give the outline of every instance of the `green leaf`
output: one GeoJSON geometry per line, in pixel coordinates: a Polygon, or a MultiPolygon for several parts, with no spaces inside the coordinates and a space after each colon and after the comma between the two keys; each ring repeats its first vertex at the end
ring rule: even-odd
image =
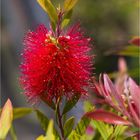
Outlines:
{"type": "Polygon", "coordinates": [[[64,136],[67,138],[69,134],[70,134],[72,130],[74,125],[75,119],[74,117],[71,117],[65,122],[64,127],[64,136]]]}
{"type": "Polygon", "coordinates": [[[50,120],[49,123],[48,128],[46,133],[47,137],[47,140],[55,140],[55,135],[53,133],[53,120],[50,120]]]}
{"type": "Polygon", "coordinates": [[[135,133],[139,131],[139,128],[134,126],[132,128],[132,132],[135,133]]]}
{"type": "Polygon", "coordinates": [[[95,109],[94,105],[92,104],[90,103],[92,102],[86,101],[84,103],[84,112],[88,112],[95,109]]]}
{"type": "Polygon", "coordinates": [[[67,11],[71,10],[76,4],[78,1],[79,0],[65,0],[64,5],[64,10],[67,11]]]}
{"type": "Polygon", "coordinates": [[[123,140],[136,140],[136,138],[132,137],[127,137],[127,138],[123,140]]]}
{"type": "Polygon", "coordinates": [[[80,97],[80,95],[76,95],[78,96],[73,96],[71,100],[67,101],[64,107],[62,115],[63,115],[69,111],[75,106],[78,101],[80,97]]]}
{"type": "Polygon", "coordinates": [[[56,140],[55,137],[55,135],[53,133],[53,120],[50,120],[48,126],[46,133],[46,136],[41,135],[35,140],[56,140]]]}
{"type": "Polygon", "coordinates": [[[0,118],[0,140],[4,140],[5,139],[7,135],[9,130],[10,130],[12,124],[13,118],[13,109],[12,104],[10,100],[11,99],[8,99],[5,104],[2,110],[0,118]]]}
{"type": "Polygon", "coordinates": [[[71,10],[67,12],[64,16],[61,26],[62,29],[68,25],[70,21],[73,11],[72,8],[71,10]]]}
{"type": "Polygon", "coordinates": [[[52,26],[56,26],[58,19],[57,12],[51,1],[52,0],[37,0],[37,1],[43,9],[47,12],[52,24],[54,25],[52,26]]]}
{"type": "Polygon", "coordinates": [[[36,114],[41,126],[45,132],[46,131],[47,131],[48,126],[49,122],[49,118],[48,120],[47,116],[44,115],[41,111],[37,110],[35,110],[36,114]]]}
{"type": "Polygon", "coordinates": [[[47,140],[47,138],[45,136],[41,135],[39,137],[38,136],[36,140],[47,140]]]}
{"type": "Polygon", "coordinates": [[[22,118],[23,117],[31,113],[32,113],[33,109],[31,108],[26,108],[22,107],[24,108],[15,108],[13,109],[14,115],[14,119],[22,118]]]}
{"type": "Polygon", "coordinates": [[[68,140],[80,140],[85,133],[86,129],[90,122],[90,120],[84,117],[83,116],[76,126],[74,130],[73,129],[68,138],[68,140]]]}
{"type": "Polygon", "coordinates": [[[131,46],[133,45],[129,46],[128,46],[123,50],[118,53],[118,55],[130,56],[135,57],[139,57],[140,53],[139,55],[139,47],[135,46],[131,46]]]}
{"type": "Polygon", "coordinates": [[[14,126],[12,125],[10,129],[10,133],[12,140],[17,140],[17,138],[14,126]]]}
{"type": "MultiPolygon", "coordinates": [[[[35,110],[36,114],[41,126],[46,133],[48,127],[49,121],[48,117],[44,115],[41,111],[37,110],[35,110]]],[[[55,128],[53,130],[57,140],[59,140],[60,137],[58,132],[57,132],[55,128]]]]}
{"type": "Polygon", "coordinates": [[[95,134],[93,139],[91,140],[100,140],[101,135],[100,135],[99,131],[95,131],[95,134]]]}
{"type": "MultiPolygon", "coordinates": [[[[14,119],[18,119],[23,117],[33,112],[33,109],[31,108],[20,107],[18,108],[13,108],[13,115],[14,119]]],[[[0,108],[0,112],[1,114],[1,110],[0,108]]]]}
{"type": "Polygon", "coordinates": [[[125,131],[128,127],[129,126],[117,125],[114,131],[113,135],[115,139],[119,138],[125,131]]]}
{"type": "Polygon", "coordinates": [[[77,134],[82,135],[86,130],[86,129],[90,122],[90,120],[84,117],[82,117],[78,124],[76,126],[75,130],[77,134]]]}
{"type": "Polygon", "coordinates": [[[76,133],[77,132],[73,130],[70,135],[69,134],[68,140],[80,140],[81,136],[80,135],[76,133]]]}
{"type": "Polygon", "coordinates": [[[49,140],[55,140],[55,135],[53,133],[53,120],[50,120],[49,123],[48,128],[46,134],[46,139],[49,140]]]}
{"type": "Polygon", "coordinates": [[[113,132],[113,128],[114,127],[110,126],[109,125],[99,121],[93,121],[92,119],[91,124],[92,126],[93,124],[93,127],[97,129],[101,135],[104,140],[108,140],[108,139],[113,132]]]}

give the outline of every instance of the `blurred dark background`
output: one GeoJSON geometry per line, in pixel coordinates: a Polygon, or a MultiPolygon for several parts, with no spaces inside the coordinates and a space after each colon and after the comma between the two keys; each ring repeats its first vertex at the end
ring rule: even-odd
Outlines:
{"type": "MultiPolygon", "coordinates": [[[[80,0],[74,10],[73,16],[71,24],[73,24],[79,21],[85,30],[87,35],[92,37],[94,39],[93,46],[94,46],[93,51],[96,56],[94,63],[94,67],[96,68],[93,73],[96,73],[96,77],[100,72],[105,72],[109,73],[117,70],[117,66],[118,56],[111,53],[117,50],[123,49],[124,46],[128,45],[128,41],[134,36],[139,36],[139,0],[80,0]]],[[[48,18],[46,14],[37,3],[36,0],[3,0],[1,4],[2,11],[1,14],[1,35],[2,33],[1,42],[1,95],[0,97],[2,106],[7,99],[10,98],[12,102],[14,107],[20,107],[22,106],[27,107],[31,107],[31,105],[27,103],[26,98],[21,94],[22,90],[20,87],[18,80],[19,74],[20,54],[23,48],[22,42],[24,35],[28,29],[34,30],[38,24],[42,23],[48,26],[49,22],[48,18]]],[[[17,120],[14,123],[15,127],[19,140],[33,140],[39,135],[44,133],[39,124],[34,114],[28,116],[23,119],[17,120]]],[[[128,65],[130,69],[138,66],[138,59],[134,58],[126,58],[128,65]]],[[[58,6],[58,2],[62,2],[62,0],[52,0],[58,6]]],[[[39,105],[40,108],[45,111],[47,110],[43,105],[39,105]]],[[[78,110],[76,116],[80,115],[81,110],[78,110]]]]}

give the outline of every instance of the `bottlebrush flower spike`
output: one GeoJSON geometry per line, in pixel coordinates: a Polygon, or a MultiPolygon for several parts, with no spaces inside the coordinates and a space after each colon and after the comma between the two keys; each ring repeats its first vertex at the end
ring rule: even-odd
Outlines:
{"type": "Polygon", "coordinates": [[[90,73],[92,65],[91,59],[92,57],[88,54],[90,50],[90,38],[84,37],[84,33],[80,29],[79,23],[71,28],[65,33],[61,33],[57,38],[50,29],[49,31],[44,25],[40,25],[35,32],[29,31],[25,37],[24,42],[25,47],[22,55],[23,61],[20,67],[22,74],[20,78],[21,83],[25,91],[24,94],[28,96],[29,100],[40,98],[47,101],[52,101],[53,99],[57,99],[64,96],[69,100],[72,96],[76,96],[79,94],[84,95],[88,94],[85,87],[89,85],[88,81],[90,77],[90,73]]]}
{"type": "Polygon", "coordinates": [[[122,91],[119,91],[109,78],[107,75],[108,74],[104,74],[100,76],[99,82],[98,84],[95,80],[95,87],[97,90],[98,94],[104,97],[105,101],[115,109],[120,112],[125,116],[126,116],[131,123],[132,121],[134,125],[138,127],[140,127],[140,111],[139,106],[140,104],[138,99],[140,98],[140,87],[130,78],[126,79],[124,82],[124,90],[122,94],[122,91]]]}

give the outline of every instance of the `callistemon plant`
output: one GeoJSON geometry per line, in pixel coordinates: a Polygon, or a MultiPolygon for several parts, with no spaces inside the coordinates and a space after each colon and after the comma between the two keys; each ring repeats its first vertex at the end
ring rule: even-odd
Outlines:
{"type": "Polygon", "coordinates": [[[87,90],[89,85],[90,73],[92,68],[92,64],[91,59],[93,58],[89,54],[91,43],[90,44],[91,39],[84,36],[84,32],[80,28],[79,22],[68,29],[64,30],[64,27],[68,24],[69,16],[71,15],[71,11],[76,2],[76,1],[71,2],[67,0],[64,4],[64,8],[55,9],[52,4],[51,1],[39,0],[39,3],[48,14],[50,18],[51,23],[50,28],[46,28],[45,25],[39,25],[35,31],[28,31],[24,39],[24,49],[22,55],[22,62],[20,66],[21,72],[22,74],[20,78],[20,82],[24,89],[24,93],[30,101],[42,100],[55,110],[57,111],[58,118],[61,131],[61,135],[64,140],[64,132],[61,120],[62,116],[61,112],[59,109],[60,104],[64,96],[68,105],[63,112],[63,114],[70,110],[72,107],[78,100],[82,96],[87,96],[87,90]],[[71,101],[73,105],[70,104],[71,101]],[[51,12],[49,11],[51,8],[51,12]]]}
{"type": "MultiPolygon", "coordinates": [[[[120,57],[118,65],[119,72],[107,74],[101,74],[98,82],[95,77],[91,78],[91,73],[93,69],[91,49],[92,46],[90,37],[86,37],[84,32],[81,28],[79,23],[75,23],[72,26],[68,27],[74,7],[79,0],[67,0],[56,8],[53,4],[51,0],[37,0],[37,1],[49,17],[49,27],[45,27],[45,23],[41,24],[33,31],[29,30],[25,35],[23,43],[24,47],[21,54],[20,75],[20,83],[23,90],[23,95],[28,98],[29,103],[35,105],[35,106],[29,108],[23,107],[13,108],[9,98],[2,109],[2,112],[0,107],[0,140],[5,140],[8,133],[8,131],[12,140],[17,140],[17,138],[13,124],[13,121],[31,113],[34,111],[45,134],[37,136],[36,140],[136,140],[140,140],[140,135],[139,131],[140,127],[140,104],[139,100],[140,96],[140,87],[134,80],[133,73],[136,77],[135,69],[131,70],[127,69],[126,60],[122,57],[120,57]],[[69,112],[76,104],[80,98],[84,99],[88,99],[88,91],[92,92],[93,88],[95,95],[90,94],[90,100],[82,101],[82,105],[79,112],[79,108],[74,112],[77,113],[73,115],[69,112]],[[47,110],[46,114],[41,111],[41,107],[38,106],[40,102],[45,102],[43,110],[47,110]],[[80,112],[82,116],[76,123],[75,116],[80,112]],[[50,111],[51,115],[49,114],[52,118],[47,117],[50,111]],[[114,75],[115,81],[111,81],[114,75]],[[81,110],[83,105],[83,116],[81,110]],[[131,77],[128,76],[130,73],[131,77]]],[[[116,52],[116,55],[130,56],[135,58],[140,56],[138,52],[140,44],[140,37],[135,37],[129,41],[130,46],[126,46],[123,50],[116,52]]],[[[95,5],[96,1],[92,1],[95,5]]],[[[98,12],[96,8],[96,15],[98,12]]],[[[24,137],[23,139],[28,139],[24,137]]]]}

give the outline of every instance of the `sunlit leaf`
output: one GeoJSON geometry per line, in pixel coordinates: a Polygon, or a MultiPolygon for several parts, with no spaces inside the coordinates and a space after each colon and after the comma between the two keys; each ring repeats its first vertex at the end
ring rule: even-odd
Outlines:
{"type": "Polygon", "coordinates": [[[87,112],[93,110],[95,108],[93,104],[92,105],[89,101],[85,101],[84,104],[84,112],[87,112]]]}
{"type": "Polygon", "coordinates": [[[56,140],[55,137],[55,135],[53,133],[53,120],[50,120],[48,126],[46,133],[46,136],[40,135],[42,136],[40,136],[35,140],[56,140]]]}
{"type": "Polygon", "coordinates": [[[50,120],[49,123],[48,128],[46,133],[47,137],[47,140],[55,140],[55,135],[53,133],[53,120],[50,120]]]}
{"type": "Polygon", "coordinates": [[[64,5],[64,10],[67,11],[71,10],[76,4],[78,1],[79,0],[65,0],[64,5]]]}
{"type": "MultiPolygon", "coordinates": [[[[94,128],[98,130],[97,133],[99,130],[99,132],[104,140],[108,140],[108,139],[113,132],[113,127],[111,126],[112,127],[107,126],[109,125],[102,122],[98,121],[93,120],[95,121],[91,121],[91,125],[92,124],[94,128]]],[[[99,135],[96,136],[99,137],[99,135]]]]}
{"type": "Polygon", "coordinates": [[[80,140],[81,136],[82,135],[77,134],[76,131],[73,130],[70,135],[69,134],[68,140],[80,140]]]}
{"type": "Polygon", "coordinates": [[[42,135],[41,135],[35,140],[47,140],[47,137],[46,137],[42,135]]]}
{"type": "Polygon", "coordinates": [[[71,132],[73,128],[75,119],[74,117],[71,117],[65,122],[64,127],[64,136],[67,137],[68,137],[68,136],[71,132]]]}
{"type": "Polygon", "coordinates": [[[125,131],[128,127],[129,126],[117,125],[115,129],[113,134],[116,139],[120,137],[125,131]]]}
{"type": "Polygon", "coordinates": [[[14,119],[17,119],[25,116],[31,113],[33,110],[32,108],[26,108],[22,107],[24,108],[20,107],[22,108],[15,108],[13,109],[14,115],[14,119]]]}
{"type": "Polygon", "coordinates": [[[12,124],[13,118],[13,109],[12,104],[10,100],[11,99],[8,99],[5,104],[2,110],[0,118],[0,140],[4,140],[5,139],[12,124]]]}
{"type": "Polygon", "coordinates": [[[56,24],[58,19],[57,12],[51,1],[52,0],[37,0],[37,1],[43,9],[47,12],[49,17],[50,17],[51,22],[53,25],[54,27],[56,24]]]}
{"type": "Polygon", "coordinates": [[[111,124],[129,125],[132,124],[130,122],[117,115],[113,113],[102,110],[97,110],[95,111],[88,112],[84,115],[88,117],[88,118],[92,118],[91,119],[105,122],[111,124]]]}
{"type": "Polygon", "coordinates": [[[80,97],[80,95],[76,95],[78,96],[74,96],[71,100],[67,101],[64,107],[62,115],[63,114],[64,114],[71,110],[76,104],[78,101],[80,97]]]}

